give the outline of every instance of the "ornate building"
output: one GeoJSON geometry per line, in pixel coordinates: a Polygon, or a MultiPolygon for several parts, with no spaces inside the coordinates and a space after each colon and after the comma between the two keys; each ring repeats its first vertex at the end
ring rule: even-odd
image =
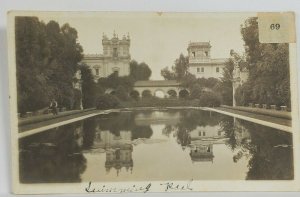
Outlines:
{"type": "Polygon", "coordinates": [[[132,151],[133,153],[132,138],[132,132],[127,130],[124,130],[120,131],[119,136],[114,134],[108,130],[100,130],[98,126],[96,129],[95,137],[93,145],[95,147],[104,149],[106,153],[106,159],[105,164],[106,172],[109,173],[111,169],[115,169],[118,176],[123,167],[127,171],[128,171],[132,172],[133,168],[132,151]]]}
{"type": "Polygon", "coordinates": [[[107,77],[113,73],[117,73],[120,76],[125,76],[129,75],[130,71],[129,64],[131,59],[129,50],[130,46],[130,39],[129,35],[125,36],[125,34],[120,40],[114,32],[113,38],[109,39],[106,35],[103,35],[102,42],[103,50],[103,54],[88,54],[84,55],[82,62],[88,65],[91,69],[94,76],[95,81],[103,77],[107,77]]]}
{"type": "Polygon", "coordinates": [[[190,147],[191,147],[190,152],[190,156],[192,161],[195,162],[213,162],[214,157],[213,150],[213,145],[216,144],[221,144],[225,143],[225,132],[221,130],[220,126],[218,125],[212,126],[206,125],[208,126],[198,126],[193,130],[189,133],[189,135],[191,140],[190,147]]]}
{"type": "Polygon", "coordinates": [[[203,78],[201,77],[208,78],[212,77],[214,78],[218,78],[222,77],[223,69],[225,65],[225,63],[227,59],[220,58],[216,59],[212,59],[210,50],[211,48],[210,42],[190,42],[187,49],[188,50],[189,66],[189,72],[194,75],[198,78],[203,78]]]}

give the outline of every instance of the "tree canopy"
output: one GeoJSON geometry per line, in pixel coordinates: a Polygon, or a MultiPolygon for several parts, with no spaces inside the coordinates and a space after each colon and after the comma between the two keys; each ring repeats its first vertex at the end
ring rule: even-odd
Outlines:
{"type": "Polygon", "coordinates": [[[94,80],[94,77],[90,68],[90,67],[84,64],[80,64],[79,68],[81,72],[82,88],[82,102],[83,108],[88,108],[95,107],[96,101],[96,99],[98,95],[96,87],[96,84],[94,80]]]}
{"type": "MultiPolygon", "coordinates": [[[[260,43],[258,37],[258,23],[256,17],[253,17],[246,20],[244,24],[241,28],[242,37],[245,43],[246,58],[249,75],[248,84],[243,84],[245,85],[240,88],[245,90],[240,90],[237,92],[245,92],[251,97],[248,101],[260,103],[272,104],[281,105],[285,105],[290,106],[290,86],[289,63],[289,55],[288,44],[272,44],[260,43]]],[[[241,105],[246,103],[240,102],[241,105]]]]}
{"type": "Polygon", "coordinates": [[[47,107],[51,98],[55,98],[62,107],[72,108],[75,101],[76,100],[73,85],[74,75],[77,70],[77,67],[82,58],[82,48],[77,41],[77,31],[68,24],[64,24],[61,28],[58,23],[54,21],[51,21],[46,24],[38,19],[37,17],[16,17],[16,28],[15,32],[16,40],[16,53],[17,75],[18,101],[18,111],[23,114],[27,111],[32,111],[47,107]]]}
{"type": "Polygon", "coordinates": [[[182,80],[189,74],[188,70],[188,66],[189,60],[188,62],[188,57],[186,57],[182,54],[180,54],[179,58],[175,60],[174,64],[171,68],[171,70],[167,67],[161,70],[161,74],[164,78],[166,80],[176,80],[180,81],[182,80]]]}
{"type": "Polygon", "coordinates": [[[142,62],[143,63],[138,63],[137,61],[133,60],[130,63],[130,75],[129,75],[134,81],[143,80],[149,80],[150,76],[151,76],[152,72],[148,65],[146,63],[142,62]]]}

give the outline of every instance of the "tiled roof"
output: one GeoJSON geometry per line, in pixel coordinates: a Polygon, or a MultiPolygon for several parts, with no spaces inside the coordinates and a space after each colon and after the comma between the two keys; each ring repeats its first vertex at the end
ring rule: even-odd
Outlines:
{"type": "Polygon", "coordinates": [[[216,59],[211,59],[210,61],[204,62],[206,61],[200,62],[201,61],[197,62],[192,62],[188,64],[191,66],[204,65],[202,64],[208,65],[223,64],[225,64],[228,59],[229,58],[218,58],[216,59]]]}
{"type": "Polygon", "coordinates": [[[188,47],[197,46],[206,46],[211,47],[210,42],[190,42],[188,46],[188,47]]]}
{"type": "Polygon", "coordinates": [[[179,86],[180,84],[180,82],[178,82],[175,80],[149,80],[147,81],[136,81],[134,85],[136,87],[157,87],[174,86],[179,86]]]}
{"type": "Polygon", "coordinates": [[[84,54],[84,58],[96,58],[103,57],[103,55],[101,54],[84,54]]]}

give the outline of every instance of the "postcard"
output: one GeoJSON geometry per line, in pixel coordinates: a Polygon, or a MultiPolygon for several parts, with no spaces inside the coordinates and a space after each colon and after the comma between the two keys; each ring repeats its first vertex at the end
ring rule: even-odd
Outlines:
{"type": "Polygon", "coordinates": [[[8,34],[11,126],[12,184],[14,194],[37,194],[74,193],[89,194],[106,193],[191,192],[214,191],[300,191],[299,152],[300,148],[297,74],[295,14],[291,12],[180,13],[164,12],[74,12],[10,11],[8,15],[8,34]]]}

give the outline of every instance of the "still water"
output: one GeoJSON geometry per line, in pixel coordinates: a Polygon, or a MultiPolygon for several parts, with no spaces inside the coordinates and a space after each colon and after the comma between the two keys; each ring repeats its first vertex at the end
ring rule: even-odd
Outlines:
{"type": "Polygon", "coordinates": [[[193,110],[170,110],[166,111],[130,111],[98,116],[50,130],[24,138],[19,141],[20,147],[20,182],[25,183],[49,183],[117,181],[181,180],[256,180],[293,179],[293,158],[292,135],[285,132],[231,117],[207,111],[193,110]]]}

